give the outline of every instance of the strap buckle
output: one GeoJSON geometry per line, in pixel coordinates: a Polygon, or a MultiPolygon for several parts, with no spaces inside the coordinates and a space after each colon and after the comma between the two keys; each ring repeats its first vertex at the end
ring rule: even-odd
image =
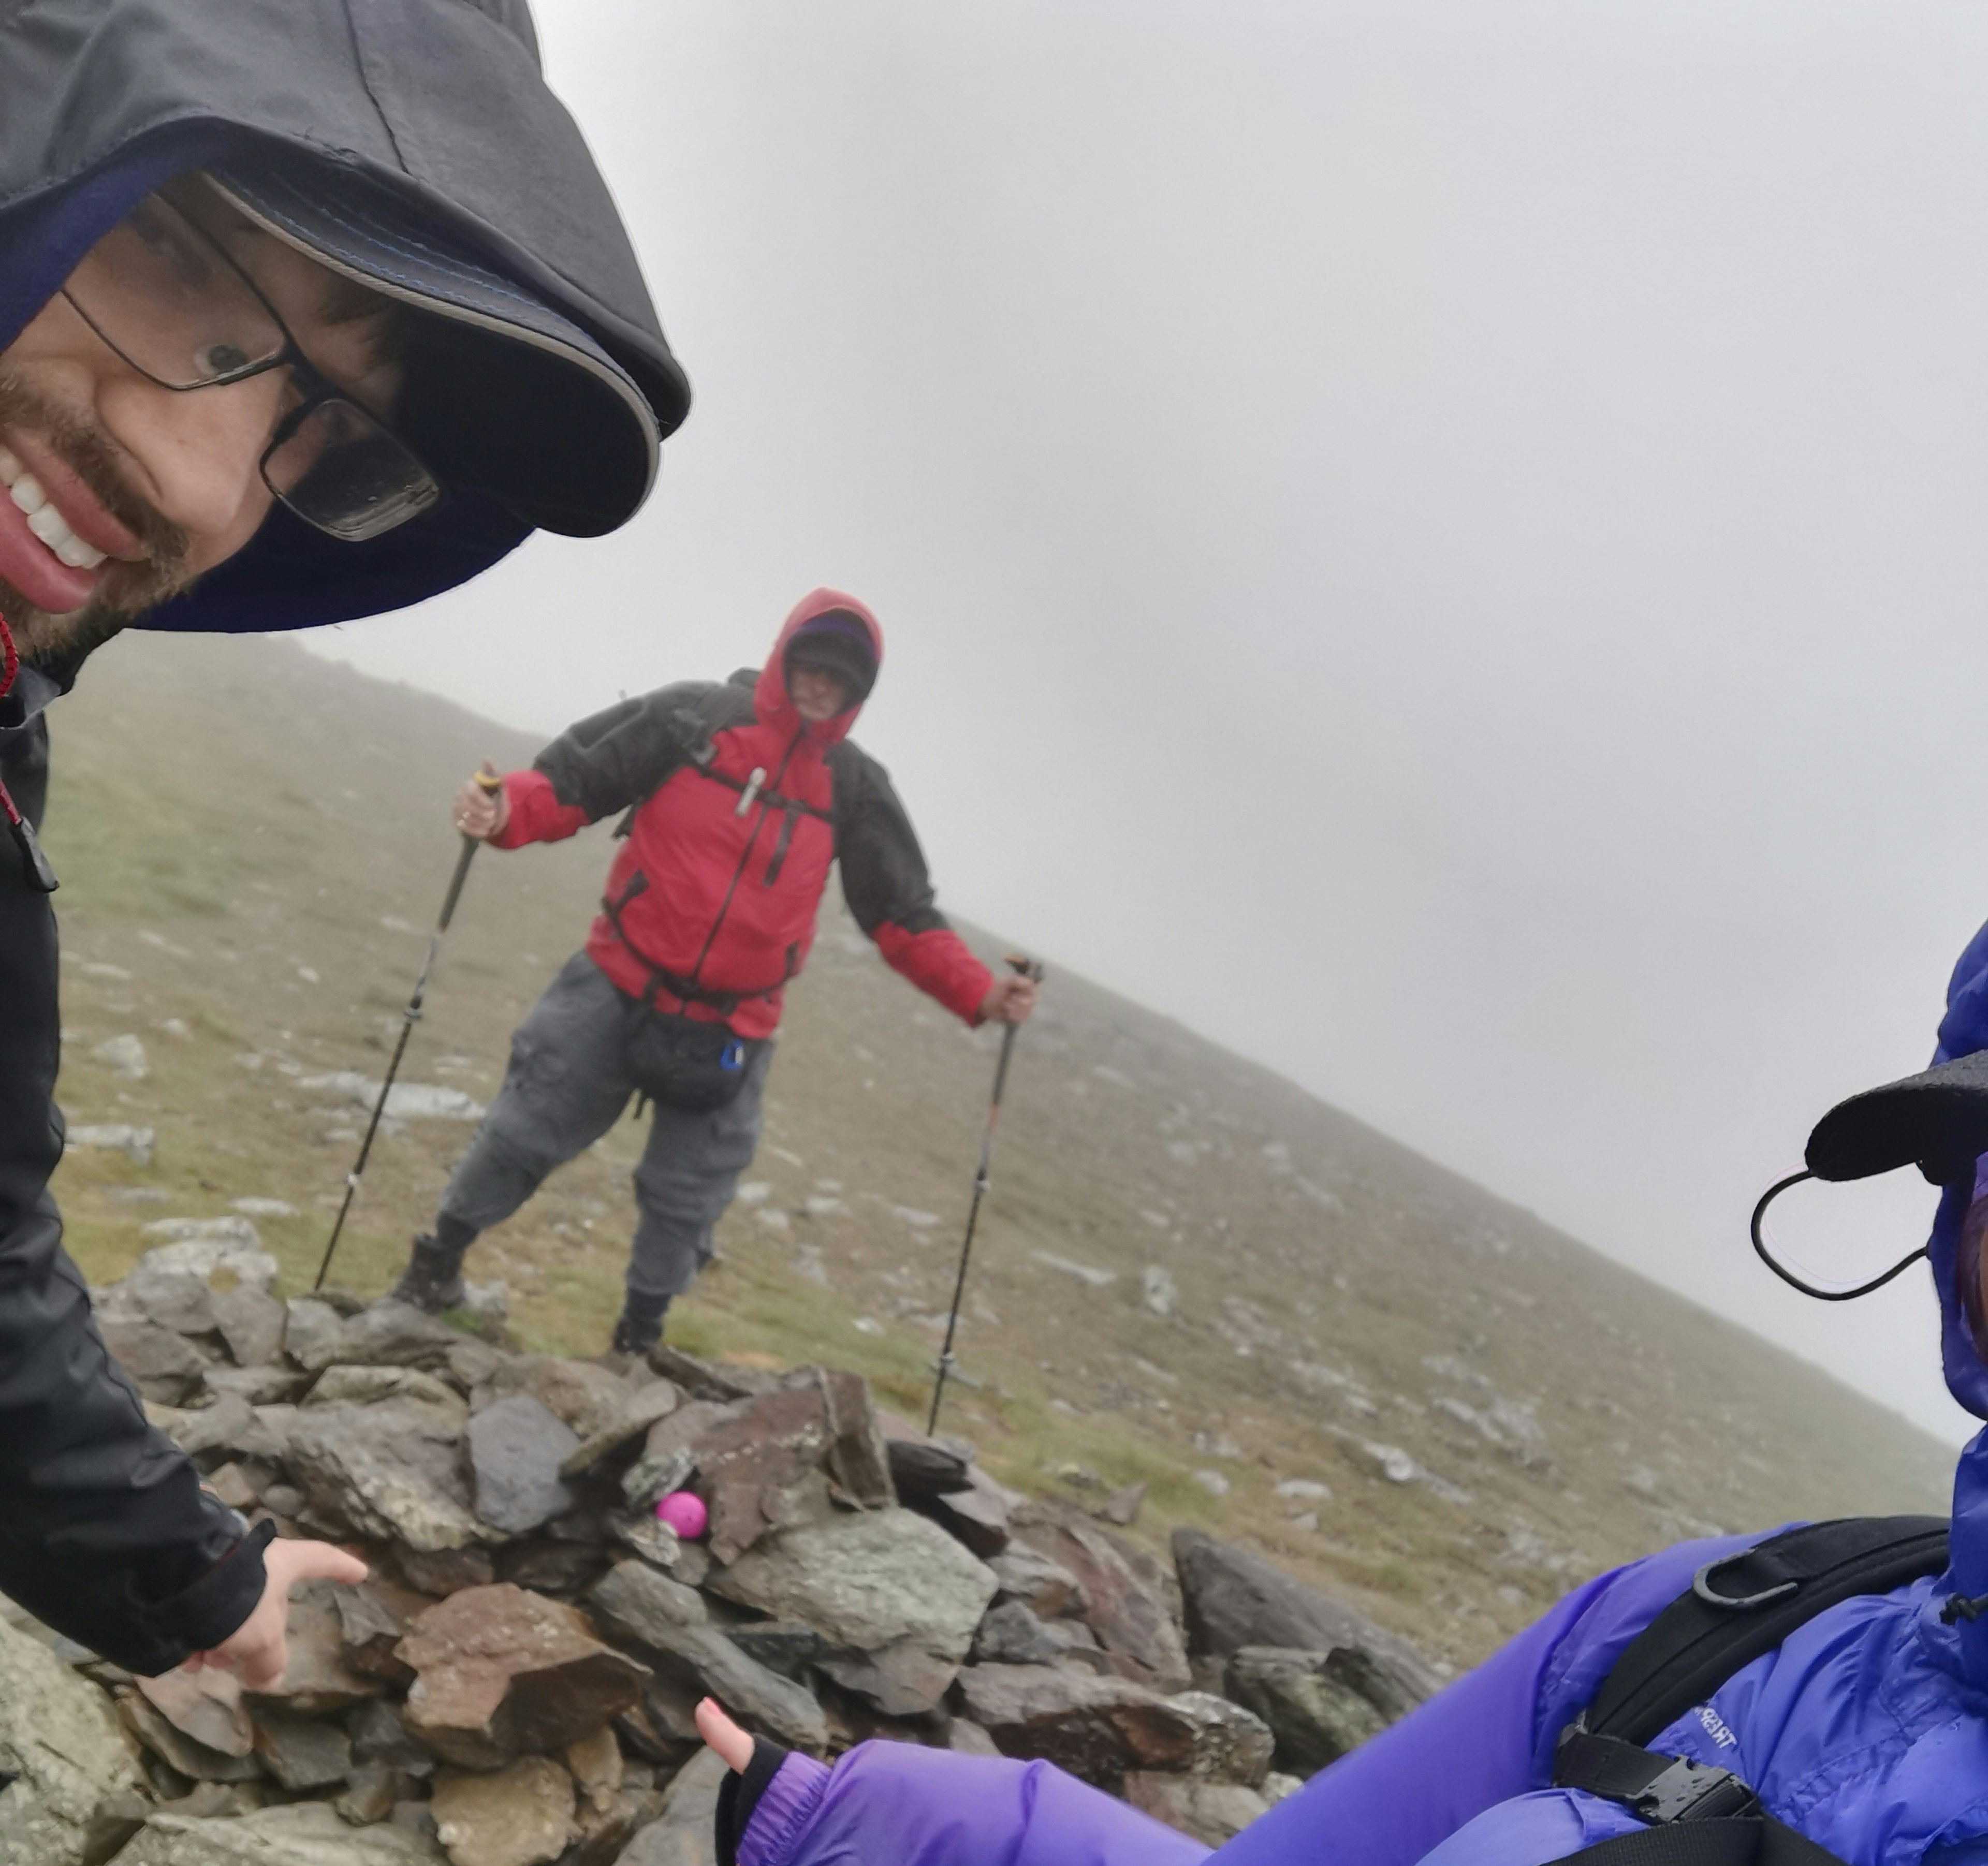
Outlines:
{"type": "Polygon", "coordinates": [[[1653,1824],[1708,1819],[1743,1817],[1759,1814],[1761,1807],[1757,1795],[1743,1779],[1724,1768],[1679,1758],[1626,1803],[1640,1817],[1653,1824]]]}

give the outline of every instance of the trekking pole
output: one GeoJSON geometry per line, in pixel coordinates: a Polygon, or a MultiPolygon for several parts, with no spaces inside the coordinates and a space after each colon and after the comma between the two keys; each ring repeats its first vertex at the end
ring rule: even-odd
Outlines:
{"type": "MultiPolygon", "coordinates": [[[[402,1026],[353,1167],[347,1176],[343,1198],[313,1288],[322,1289],[344,1225],[353,1203],[399,1068],[414,1026],[423,1015],[424,999],[432,968],[463,890],[472,861],[481,840],[466,833],[462,836],[462,846],[412,995],[404,1011],[402,1026]]],[[[473,779],[488,795],[495,795],[502,788],[501,777],[479,770],[473,779]]]]}
{"type": "MultiPolygon", "coordinates": [[[[935,1388],[927,1427],[928,1435],[935,1430],[946,1379],[955,1365],[952,1349],[979,1212],[988,1186],[992,1151],[1010,1060],[1020,1025],[1009,1021],[1003,1033],[989,1114],[982,1141],[946,1330],[937,1365],[935,1388]]],[[[1006,962],[1019,975],[1040,983],[1045,974],[1042,963],[1019,955],[1008,954],[1006,962]]]]}

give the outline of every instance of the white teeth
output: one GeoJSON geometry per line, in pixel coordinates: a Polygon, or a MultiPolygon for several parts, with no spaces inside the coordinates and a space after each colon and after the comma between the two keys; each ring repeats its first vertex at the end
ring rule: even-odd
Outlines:
{"type": "Polygon", "coordinates": [[[10,489],[10,496],[25,516],[29,529],[64,563],[72,567],[93,569],[105,561],[105,555],[76,536],[56,507],[46,499],[39,484],[31,475],[22,475],[10,489]]]}
{"type": "Polygon", "coordinates": [[[4,447],[0,447],[0,484],[4,484],[14,504],[25,516],[29,527],[62,562],[72,567],[93,569],[106,561],[106,554],[79,538],[49,499],[37,478],[24,471],[19,459],[4,447]]]}

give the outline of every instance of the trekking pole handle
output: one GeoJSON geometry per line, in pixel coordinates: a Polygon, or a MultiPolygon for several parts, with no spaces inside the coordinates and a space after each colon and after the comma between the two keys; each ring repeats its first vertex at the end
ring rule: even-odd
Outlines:
{"type": "MultiPolygon", "coordinates": [[[[438,921],[437,935],[448,930],[465,884],[470,864],[480,840],[465,833],[462,837],[462,847],[438,921]]],[[[472,774],[472,780],[486,795],[495,796],[503,789],[503,779],[499,775],[481,769],[472,774]]]]}

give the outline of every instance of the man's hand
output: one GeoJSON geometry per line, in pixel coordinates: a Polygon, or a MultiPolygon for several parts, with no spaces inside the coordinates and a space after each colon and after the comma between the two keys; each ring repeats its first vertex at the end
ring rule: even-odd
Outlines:
{"type": "Polygon", "coordinates": [[[508,796],[502,787],[488,788],[479,778],[496,780],[500,776],[488,759],[482,762],[479,776],[466,780],[455,795],[452,808],[455,826],[461,833],[475,840],[486,841],[502,832],[509,820],[508,796]]]}
{"type": "Polygon", "coordinates": [[[996,975],[979,1009],[982,1022],[996,1020],[1019,1024],[1026,1021],[1035,1007],[1039,990],[1037,981],[1025,975],[1011,972],[996,975]]]}
{"type": "Polygon", "coordinates": [[[266,1586],[257,1606],[238,1631],[218,1647],[191,1655],[183,1668],[195,1671],[204,1667],[231,1668],[238,1672],[244,1689],[252,1691],[269,1690],[282,1678],[287,1664],[286,1624],[290,1589],[298,1581],[321,1578],[353,1585],[365,1580],[369,1571],[363,1562],[329,1543],[279,1538],[264,1551],[266,1586]]]}
{"type": "Polygon", "coordinates": [[[695,1719],[699,1734],[734,1773],[742,1773],[751,1761],[755,1746],[753,1737],[732,1719],[712,1698],[702,1699],[695,1708],[695,1719]]]}

